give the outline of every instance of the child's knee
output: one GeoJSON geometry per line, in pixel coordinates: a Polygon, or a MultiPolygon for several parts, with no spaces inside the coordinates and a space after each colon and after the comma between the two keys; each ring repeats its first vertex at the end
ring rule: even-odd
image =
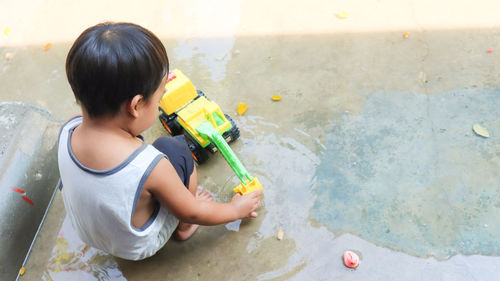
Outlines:
{"type": "Polygon", "coordinates": [[[190,177],[193,172],[194,168],[194,161],[191,154],[183,135],[178,136],[172,137],[163,136],[154,141],[152,145],[161,152],[165,154],[178,173],[185,185],[188,186],[190,177]]]}
{"type": "Polygon", "coordinates": [[[184,136],[181,135],[172,137],[164,136],[160,137],[154,141],[152,145],[156,148],[162,152],[166,154],[174,152],[175,153],[181,153],[182,156],[187,155],[191,156],[190,155],[189,149],[186,142],[184,138],[184,136]]]}
{"type": "Polygon", "coordinates": [[[157,138],[152,144],[154,147],[161,151],[169,148],[167,147],[170,146],[173,138],[167,137],[168,136],[164,136],[157,138]]]}

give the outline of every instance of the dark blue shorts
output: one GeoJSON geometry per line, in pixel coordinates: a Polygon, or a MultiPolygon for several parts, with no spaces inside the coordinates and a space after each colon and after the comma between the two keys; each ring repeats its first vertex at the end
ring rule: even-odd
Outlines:
{"type": "Polygon", "coordinates": [[[190,177],[193,172],[194,168],[194,160],[188,147],[183,135],[179,135],[174,137],[166,136],[161,137],[154,141],[153,146],[161,152],[165,154],[175,169],[181,180],[188,189],[190,177]]]}

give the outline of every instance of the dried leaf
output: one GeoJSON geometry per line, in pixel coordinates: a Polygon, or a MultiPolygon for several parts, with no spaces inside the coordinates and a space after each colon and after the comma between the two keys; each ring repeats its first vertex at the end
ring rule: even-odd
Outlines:
{"type": "Polygon", "coordinates": [[[281,229],[280,228],[277,235],[277,238],[278,240],[282,240],[284,236],[284,231],[281,229]]]}
{"type": "Polygon", "coordinates": [[[345,19],[349,17],[349,13],[348,13],[344,11],[338,13],[337,12],[336,17],[340,19],[345,19]]]}
{"type": "Polygon", "coordinates": [[[9,52],[10,53],[6,53],[4,57],[6,59],[4,60],[9,60],[13,58],[14,56],[14,54],[9,52]]]}
{"type": "Polygon", "coordinates": [[[428,82],[426,75],[426,73],[424,72],[420,72],[419,75],[419,79],[422,84],[424,84],[428,82]]]}
{"type": "Polygon", "coordinates": [[[24,196],[20,197],[31,205],[34,206],[34,205],[33,201],[26,197],[27,196],[24,196]]]}
{"type": "Polygon", "coordinates": [[[241,102],[241,103],[238,104],[237,108],[237,112],[239,115],[243,115],[246,111],[248,107],[247,107],[246,103],[241,102]]]}
{"type": "Polygon", "coordinates": [[[489,133],[487,129],[478,124],[474,124],[473,127],[473,131],[478,135],[483,137],[488,138],[490,137],[489,133]]]}
{"type": "Polygon", "coordinates": [[[283,98],[279,95],[274,95],[271,97],[273,101],[279,101],[283,98]]]}
{"type": "Polygon", "coordinates": [[[16,187],[10,187],[13,191],[23,194],[25,194],[25,191],[16,187]]]}
{"type": "Polygon", "coordinates": [[[51,43],[47,43],[44,47],[44,51],[47,51],[51,48],[52,44],[51,43]]]}

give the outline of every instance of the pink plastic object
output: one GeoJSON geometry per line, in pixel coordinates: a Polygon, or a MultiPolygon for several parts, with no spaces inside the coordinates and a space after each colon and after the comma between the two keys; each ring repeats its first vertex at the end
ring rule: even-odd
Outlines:
{"type": "Polygon", "coordinates": [[[344,254],[343,258],[345,266],[351,268],[357,268],[357,267],[359,264],[359,256],[355,253],[351,251],[345,251],[344,254]]]}

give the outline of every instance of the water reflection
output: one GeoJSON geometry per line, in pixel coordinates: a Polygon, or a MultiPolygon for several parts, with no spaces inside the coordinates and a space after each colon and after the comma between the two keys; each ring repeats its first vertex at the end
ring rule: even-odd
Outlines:
{"type": "Polygon", "coordinates": [[[72,226],[68,216],[66,216],[63,223],[55,245],[52,251],[52,255],[48,263],[46,271],[43,276],[43,280],[62,280],[60,281],[73,280],[126,280],[119,269],[114,257],[104,252],[86,245],[78,237],[72,226]]]}
{"type": "MultiPolygon", "coordinates": [[[[178,39],[178,47],[174,48],[174,56],[176,60],[195,60],[195,64],[207,69],[210,74],[210,81],[218,82],[226,78],[226,64],[232,57],[232,53],[230,52],[235,42],[235,38],[216,38],[214,39],[178,39]]],[[[189,67],[183,71],[193,71],[189,67]]]]}

